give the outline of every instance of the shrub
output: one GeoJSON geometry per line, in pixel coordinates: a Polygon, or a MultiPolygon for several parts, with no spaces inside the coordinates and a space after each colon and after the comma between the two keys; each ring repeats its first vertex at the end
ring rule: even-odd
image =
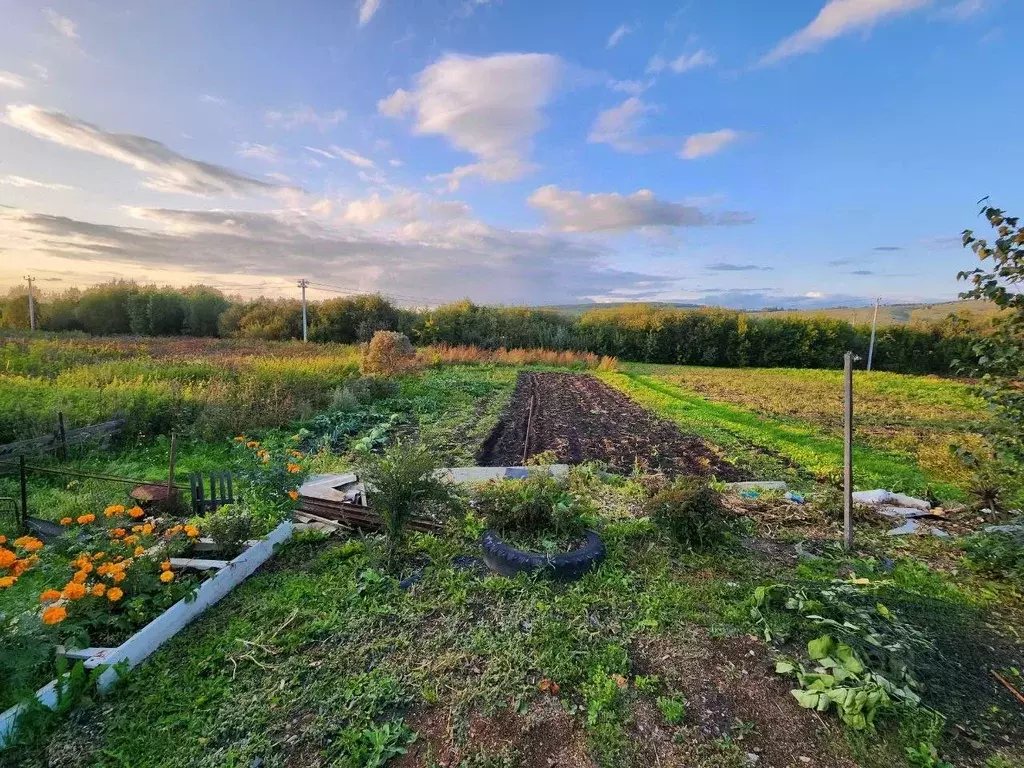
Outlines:
{"type": "Polygon", "coordinates": [[[365,376],[353,379],[346,383],[345,387],[355,398],[358,403],[365,405],[376,401],[394,397],[398,394],[399,388],[397,382],[389,379],[373,376],[365,376]]]}
{"type": "Polygon", "coordinates": [[[408,337],[400,333],[389,331],[377,331],[373,336],[364,351],[361,362],[361,371],[365,374],[372,375],[377,374],[387,376],[392,376],[407,370],[414,365],[416,358],[414,349],[408,337]]]}
{"type": "Polygon", "coordinates": [[[238,555],[244,548],[247,541],[253,537],[255,529],[255,522],[251,513],[242,507],[235,505],[227,505],[207,516],[198,526],[211,537],[221,552],[232,557],[238,555]]]}
{"type": "Polygon", "coordinates": [[[972,565],[982,571],[996,576],[1024,581],[1024,532],[979,532],[968,537],[963,541],[963,546],[972,565]]]}
{"type": "Polygon", "coordinates": [[[698,550],[710,548],[723,542],[731,530],[730,522],[721,503],[719,494],[700,478],[687,477],[678,480],[668,487],[658,492],[645,503],[645,511],[657,526],[664,531],[676,542],[689,549],[698,550]]]}
{"type": "Polygon", "coordinates": [[[415,513],[431,503],[446,503],[452,499],[451,488],[436,476],[437,463],[434,458],[424,447],[407,443],[397,443],[380,455],[367,455],[358,470],[365,486],[368,505],[381,517],[387,541],[387,564],[390,568],[402,543],[408,523],[415,513]]]}
{"type": "Polygon", "coordinates": [[[476,494],[476,504],[490,526],[502,532],[531,533],[552,530],[559,535],[574,534],[583,528],[582,518],[590,510],[587,502],[570,491],[566,482],[543,472],[536,472],[521,480],[492,481],[478,488],[476,494]]]}

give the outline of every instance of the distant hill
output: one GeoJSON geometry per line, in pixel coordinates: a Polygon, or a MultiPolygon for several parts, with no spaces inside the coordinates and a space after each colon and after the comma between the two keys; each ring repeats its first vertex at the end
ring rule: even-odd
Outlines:
{"type": "MultiPolygon", "coordinates": [[[[879,325],[901,325],[934,322],[955,313],[962,313],[975,322],[987,320],[996,314],[991,304],[969,301],[952,301],[929,304],[899,304],[883,305],[879,307],[878,318],[879,325]]],[[[871,323],[874,307],[863,307],[841,307],[814,309],[783,309],[746,312],[751,316],[766,317],[826,317],[843,320],[856,324],[871,323]]],[[[541,308],[553,310],[575,317],[593,309],[611,309],[629,306],[631,302],[589,303],[545,306],[541,308]]],[[[634,302],[665,309],[699,309],[705,305],[680,302],[634,302]]]]}

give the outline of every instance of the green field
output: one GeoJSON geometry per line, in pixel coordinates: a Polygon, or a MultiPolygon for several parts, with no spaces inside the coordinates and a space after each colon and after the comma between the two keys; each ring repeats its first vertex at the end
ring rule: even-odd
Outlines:
{"type": "MultiPolygon", "coordinates": [[[[1021,582],[965,559],[961,538],[887,537],[887,523],[857,516],[857,549],[844,553],[835,489],[841,466],[841,374],[832,371],[732,369],[625,365],[592,374],[692,434],[754,478],[787,480],[810,498],[801,506],[770,494],[758,499],[725,498],[738,526],[732,539],[710,553],[679,548],[646,515],[645,504],[659,480],[639,472],[617,477],[589,464],[573,470],[569,487],[591,505],[589,523],[607,543],[608,558],[598,570],[573,583],[495,576],[475,562],[484,525],[466,494],[450,507],[443,532],[413,535],[396,569],[386,570],[380,536],[302,534],[256,574],[102,698],[85,697],[68,713],[29,720],[17,746],[0,754],[4,766],[461,766],[465,768],[558,765],[580,766],[744,768],[755,754],[760,765],[890,766],[918,766],[932,747],[954,765],[1000,768],[1022,764],[1020,708],[988,672],[996,668],[1021,688],[1021,582]],[[774,672],[779,654],[800,657],[820,629],[780,608],[761,624],[751,611],[757,588],[781,583],[818,595],[812,609],[839,616],[827,595],[843,589],[906,642],[923,643],[912,659],[914,674],[924,681],[922,706],[890,708],[866,731],[843,725],[833,712],[809,713],[788,693],[794,682],[774,672]],[[796,542],[818,554],[811,560],[796,557],[796,542]]],[[[50,411],[62,407],[76,425],[126,409],[140,427],[111,450],[81,449],[67,462],[35,459],[46,466],[156,480],[166,479],[170,426],[178,430],[178,472],[234,467],[238,433],[267,445],[294,440],[310,472],[344,471],[396,441],[423,443],[442,465],[470,464],[511,397],[520,365],[438,363],[418,368],[352,403],[358,360],[354,348],[212,342],[50,340],[6,346],[0,391],[13,432],[48,428],[50,411]]],[[[945,503],[970,502],[971,476],[949,456],[949,445],[977,445],[986,410],[965,383],[936,378],[857,372],[856,486],[935,494],[945,503]]],[[[82,514],[123,499],[123,485],[32,475],[31,511],[51,519],[82,514]]],[[[6,634],[37,593],[67,577],[41,565],[0,594],[0,628],[6,634]]],[[[0,476],[0,496],[16,495],[15,478],[0,476]]]]}

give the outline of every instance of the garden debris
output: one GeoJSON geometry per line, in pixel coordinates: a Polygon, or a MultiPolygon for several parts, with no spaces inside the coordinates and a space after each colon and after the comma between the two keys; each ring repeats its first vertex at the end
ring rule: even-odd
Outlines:
{"type": "Polygon", "coordinates": [[[917,533],[920,529],[920,525],[911,519],[907,521],[904,525],[897,528],[892,529],[887,532],[887,535],[892,536],[896,536],[917,533]]]}
{"type": "Polygon", "coordinates": [[[782,491],[786,491],[788,488],[786,481],[743,481],[735,482],[725,483],[725,487],[731,490],[736,491],[741,493],[745,491],[763,492],[771,490],[782,491]]]}
{"type": "Polygon", "coordinates": [[[783,497],[787,500],[799,504],[805,503],[805,497],[801,494],[791,491],[787,491],[783,497]]]}
{"type": "Polygon", "coordinates": [[[989,525],[983,527],[983,531],[987,533],[1007,533],[1024,532],[1024,524],[1010,524],[1006,525],[989,525]]]}
{"type": "Polygon", "coordinates": [[[992,675],[1018,699],[1024,705],[1024,696],[1012,685],[1007,681],[998,673],[994,670],[990,670],[992,675]]]}
{"type": "Polygon", "coordinates": [[[872,505],[886,504],[901,507],[908,507],[926,511],[931,510],[932,504],[925,500],[899,493],[895,493],[884,489],[854,492],[852,495],[854,503],[872,505]]]}

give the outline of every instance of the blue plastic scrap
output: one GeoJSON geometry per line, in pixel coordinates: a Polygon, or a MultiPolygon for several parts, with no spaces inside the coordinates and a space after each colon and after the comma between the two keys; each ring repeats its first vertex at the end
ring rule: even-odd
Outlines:
{"type": "Polygon", "coordinates": [[[786,491],[785,498],[798,504],[803,504],[805,500],[804,496],[798,493],[790,491],[786,491]]]}

